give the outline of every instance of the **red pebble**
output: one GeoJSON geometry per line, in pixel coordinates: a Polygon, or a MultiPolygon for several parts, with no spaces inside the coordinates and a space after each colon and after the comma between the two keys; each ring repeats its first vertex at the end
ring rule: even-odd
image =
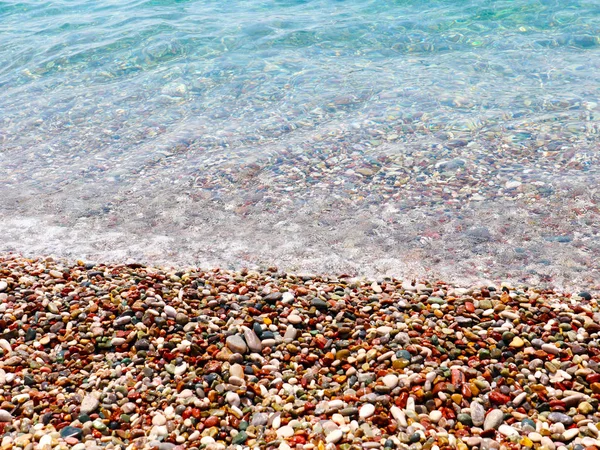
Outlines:
{"type": "Polygon", "coordinates": [[[461,370],[457,369],[452,369],[451,372],[451,381],[454,386],[459,387],[465,382],[465,378],[464,374],[461,370]]]}
{"type": "Polygon", "coordinates": [[[493,402],[498,404],[502,404],[502,405],[506,404],[511,400],[509,396],[503,394],[497,391],[492,391],[489,395],[489,399],[493,402]]]}
{"type": "Polygon", "coordinates": [[[600,382],[600,373],[593,373],[586,376],[586,380],[589,384],[590,383],[600,382]]]}
{"type": "Polygon", "coordinates": [[[212,427],[217,426],[220,422],[219,418],[215,416],[210,416],[205,420],[204,425],[207,427],[212,427]]]}
{"type": "Polygon", "coordinates": [[[306,444],[306,439],[304,436],[300,435],[295,435],[297,436],[294,436],[289,439],[289,443],[295,445],[302,445],[306,444]]]}

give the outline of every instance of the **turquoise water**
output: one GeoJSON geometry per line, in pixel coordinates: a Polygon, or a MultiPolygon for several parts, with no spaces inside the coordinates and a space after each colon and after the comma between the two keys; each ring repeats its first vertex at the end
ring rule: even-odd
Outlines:
{"type": "Polygon", "coordinates": [[[535,283],[599,285],[600,275],[592,257],[600,250],[598,177],[600,69],[600,1],[206,1],[76,1],[0,2],[0,214],[0,249],[62,256],[226,266],[276,264],[288,270],[338,272],[372,275],[435,276],[459,280],[511,280],[535,283]]]}

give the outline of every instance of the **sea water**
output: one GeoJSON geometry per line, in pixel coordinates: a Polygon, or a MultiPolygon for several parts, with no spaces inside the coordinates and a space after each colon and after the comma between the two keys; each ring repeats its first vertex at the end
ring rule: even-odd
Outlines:
{"type": "Polygon", "coordinates": [[[596,0],[352,0],[31,1],[0,0],[0,251],[101,261],[134,261],[230,268],[276,266],[286,271],[414,278],[441,278],[459,283],[507,281],[541,286],[594,289],[600,286],[599,98],[600,94],[600,1],[596,0]]]}

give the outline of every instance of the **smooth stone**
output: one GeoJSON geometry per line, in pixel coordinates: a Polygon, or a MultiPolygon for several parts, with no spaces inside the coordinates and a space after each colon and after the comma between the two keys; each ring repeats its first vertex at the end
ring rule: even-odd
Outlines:
{"type": "Polygon", "coordinates": [[[400,407],[393,405],[390,409],[390,414],[391,412],[393,418],[397,421],[400,426],[407,426],[406,413],[399,408],[400,407]]]}
{"type": "Polygon", "coordinates": [[[244,431],[240,431],[237,435],[233,437],[232,442],[233,445],[239,445],[245,443],[248,438],[248,436],[246,432],[244,431]]]}
{"type": "Polygon", "coordinates": [[[279,438],[288,438],[293,436],[294,434],[294,430],[291,426],[287,425],[278,429],[276,433],[279,438]]]}
{"type": "Polygon", "coordinates": [[[515,336],[510,343],[509,346],[513,348],[520,348],[524,346],[525,342],[520,337],[516,336],[515,336]]]}
{"type": "Polygon", "coordinates": [[[0,422],[6,423],[7,422],[12,422],[13,418],[13,417],[10,412],[7,411],[2,409],[1,411],[0,409],[0,422]]]}
{"type": "Polygon", "coordinates": [[[125,414],[129,414],[135,411],[137,407],[136,406],[135,404],[131,402],[126,402],[121,408],[121,409],[125,414]]]}
{"type": "Polygon", "coordinates": [[[463,413],[461,413],[457,415],[457,420],[464,425],[469,427],[473,425],[472,419],[471,415],[463,413]]]}
{"type": "Polygon", "coordinates": [[[354,407],[347,407],[340,410],[339,409],[339,414],[340,414],[345,417],[354,416],[358,414],[359,410],[358,408],[354,407]]]}
{"type": "Polygon", "coordinates": [[[118,327],[124,325],[125,325],[131,322],[131,317],[129,316],[123,316],[118,318],[113,322],[114,324],[114,326],[118,327]]]}
{"type": "Polygon", "coordinates": [[[435,423],[439,422],[443,415],[441,411],[435,410],[434,410],[429,413],[430,420],[435,423]]]}
{"type": "Polygon", "coordinates": [[[227,346],[232,352],[242,354],[246,353],[248,349],[246,343],[242,337],[238,335],[227,336],[226,343],[227,346]]]}
{"type": "Polygon", "coordinates": [[[474,401],[470,403],[471,417],[472,421],[475,426],[480,427],[484,424],[485,418],[485,408],[479,403],[474,401]]]}
{"type": "Polygon", "coordinates": [[[74,437],[78,439],[80,439],[83,435],[83,430],[80,428],[75,427],[71,426],[66,426],[60,430],[60,434],[61,438],[65,439],[70,437],[74,437]]]}
{"type": "Polygon", "coordinates": [[[547,447],[550,450],[555,450],[556,448],[556,446],[554,442],[549,437],[545,436],[543,436],[540,442],[542,445],[543,446],[547,447]]]}
{"type": "Polygon", "coordinates": [[[167,422],[166,418],[163,414],[159,413],[157,413],[152,419],[152,424],[156,426],[162,426],[166,424],[167,422]]]}
{"type": "Polygon", "coordinates": [[[134,346],[137,351],[148,351],[150,348],[150,342],[146,339],[141,339],[137,340],[134,346]]]}
{"type": "Polygon", "coordinates": [[[498,427],[498,432],[505,436],[509,437],[512,436],[517,436],[520,434],[519,433],[516,429],[509,425],[503,424],[498,427]]]}
{"type": "Polygon", "coordinates": [[[165,305],[164,310],[165,314],[169,317],[171,318],[175,318],[177,314],[177,310],[171,306],[169,305],[165,305]]]}
{"type": "Polygon", "coordinates": [[[182,362],[182,363],[174,368],[173,374],[176,375],[181,375],[185,373],[187,369],[187,364],[186,362],[182,362]]]}
{"type": "Polygon", "coordinates": [[[547,353],[555,355],[557,355],[560,353],[560,349],[558,348],[554,345],[549,343],[544,343],[546,344],[541,345],[541,349],[547,353]]]}
{"type": "Polygon", "coordinates": [[[579,404],[577,408],[580,413],[586,415],[592,413],[594,410],[594,408],[589,402],[585,401],[579,404]]]}
{"type": "Polygon", "coordinates": [[[562,435],[562,437],[565,441],[569,441],[573,439],[579,435],[579,429],[577,428],[572,428],[574,429],[569,429],[565,431],[562,435]]]}
{"type": "Polygon", "coordinates": [[[124,338],[112,338],[111,343],[111,345],[117,347],[124,344],[126,341],[126,339],[124,338]]]}
{"type": "Polygon", "coordinates": [[[185,325],[189,323],[189,317],[185,314],[181,313],[177,313],[175,317],[175,320],[177,324],[181,325],[185,325]]]}
{"type": "Polygon", "coordinates": [[[313,306],[321,310],[325,310],[329,309],[329,303],[319,298],[313,298],[311,301],[311,306],[313,306]]]}
{"type": "Polygon", "coordinates": [[[51,436],[47,434],[41,437],[39,441],[39,447],[43,449],[44,448],[50,446],[51,448],[52,444],[52,436],[51,436]]]}
{"type": "Polygon", "coordinates": [[[239,407],[241,402],[240,398],[238,394],[234,392],[228,392],[225,397],[226,402],[232,406],[237,406],[239,407]]]}
{"type": "Polygon", "coordinates": [[[295,314],[290,314],[287,318],[288,322],[289,322],[294,325],[300,324],[302,322],[302,318],[299,316],[295,314]]]}
{"type": "Polygon", "coordinates": [[[260,427],[258,426],[263,426],[267,425],[269,418],[268,414],[264,413],[260,413],[258,412],[253,414],[250,423],[251,426],[260,427]]]}
{"type": "Polygon", "coordinates": [[[566,426],[571,426],[569,425],[573,424],[573,419],[569,416],[563,413],[557,412],[552,412],[548,415],[548,419],[552,422],[559,423],[561,423],[566,426]]]}
{"type": "Polygon", "coordinates": [[[513,399],[513,402],[512,402],[514,406],[518,406],[524,401],[527,396],[527,392],[523,392],[519,394],[513,399]]]}
{"type": "Polygon", "coordinates": [[[420,442],[421,438],[421,434],[416,432],[412,434],[411,434],[409,438],[409,442],[413,443],[417,443],[420,442]]]}
{"type": "Polygon", "coordinates": [[[572,394],[562,398],[562,400],[568,408],[569,407],[575,406],[581,403],[586,398],[585,394],[579,393],[575,393],[577,394],[572,394]]]}
{"type": "Polygon", "coordinates": [[[288,325],[285,332],[283,339],[287,342],[291,342],[296,339],[297,331],[294,327],[293,325],[288,325]]]}
{"type": "Polygon", "coordinates": [[[8,287],[8,283],[4,281],[0,281],[0,292],[4,292],[8,287]]]}
{"type": "Polygon", "coordinates": [[[504,413],[498,409],[494,409],[489,412],[485,418],[483,426],[484,430],[497,429],[502,423],[504,419],[504,413]]]}
{"type": "Polygon", "coordinates": [[[399,380],[397,376],[393,374],[388,374],[382,378],[382,382],[383,382],[385,386],[390,387],[388,388],[393,389],[398,385],[399,381],[399,380]]]}
{"type": "Polygon", "coordinates": [[[232,364],[229,370],[230,376],[232,376],[243,379],[245,378],[244,369],[240,364],[232,364]]]}
{"type": "Polygon", "coordinates": [[[294,299],[295,298],[294,294],[288,291],[283,293],[281,300],[284,303],[291,303],[294,299]]]}
{"type": "Polygon", "coordinates": [[[536,432],[531,432],[528,434],[528,438],[535,443],[536,442],[541,442],[542,438],[542,435],[536,432]]]}
{"type": "Polygon", "coordinates": [[[278,301],[282,299],[283,295],[281,292],[274,292],[265,296],[263,299],[266,302],[273,305],[278,301]]]}
{"type": "Polygon", "coordinates": [[[88,396],[85,396],[81,404],[80,411],[81,414],[88,414],[88,415],[97,409],[99,405],[99,400],[95,397],[91,395],[86,395],[88,396]]]}
{"type": "Polygon", "coordinates": [[[466,438],[465,443],[468,445],[466,446],[472,447],[480,445],[482,441],[482,438],[479,436],[470,436],[466,438]]]}
{"type": "MultiPolygon", "coordinates": [[[[251,351],[253,353],[262,353],[262,343],[261,341],[254,331],[244,326],[243,330],[244,336],[247,346],[251,351]]],[[[236,353],[245,353],[240,351],[239,351],[236,353]]]]}
{"type": "Polygon", "coordinates": [[[393,328],[389,326],[381,326],[376,329],[376,330],[379,335],[383,336],[388,334],[392,332],[394,328],[393,328]]]}
{"type": "Polygon", "coordinates": [[[365,419],[370,417],[374,414],[375,410],[375,406],[372,404],[368,403],[363,405],[359,408],[359,417],[365,419]]]}
{"type": "Polygon", "coordinates": [[[338,429],[336,429],[329,433],[326,438],[326,442],[329,443],[334,443],[334,444],[338,442],[342,439],[343,435],[342,431],[338,429]]]}

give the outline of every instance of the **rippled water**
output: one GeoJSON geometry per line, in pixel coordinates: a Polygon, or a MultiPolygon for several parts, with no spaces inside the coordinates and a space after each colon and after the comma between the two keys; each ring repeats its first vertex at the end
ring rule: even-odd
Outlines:
{"type": "Polygon", "coordinates": [[[382,0],[180,1],[0,1],[0,250],[114,261],[126,260],[228,267],[278,265],[285,270],[330,272],[372,276],[439,277],[459,282],[506,280],[559,287],[600,287],[600,198],[598,169],[600,121],[600,1],[386,1],[382,0]]]}

